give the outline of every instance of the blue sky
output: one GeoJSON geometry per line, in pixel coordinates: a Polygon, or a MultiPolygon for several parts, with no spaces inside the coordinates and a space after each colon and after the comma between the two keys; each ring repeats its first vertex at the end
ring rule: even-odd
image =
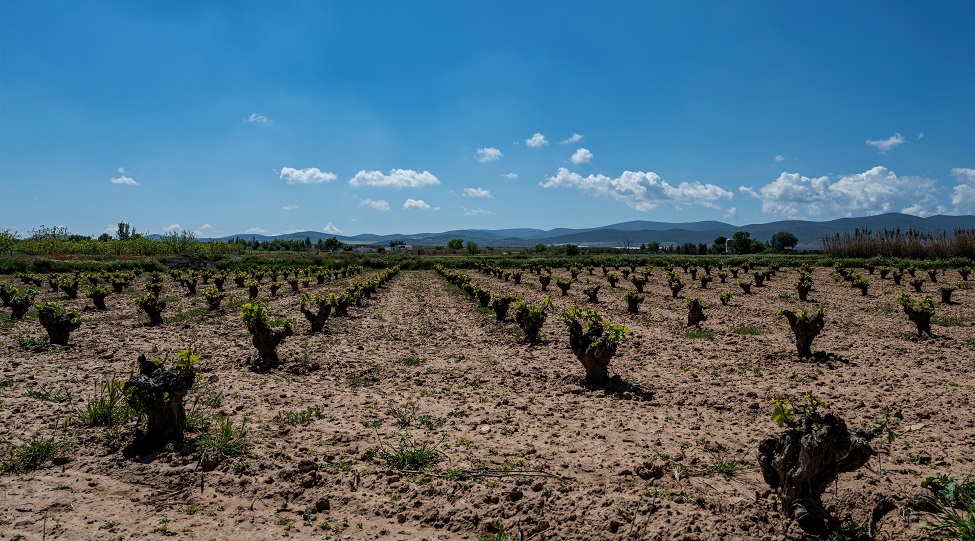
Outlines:
{"type": "Polygon", "coordinates": [[[58,2],[6,0],[0,4],[0,227],[25,232],[42,224],[67,226],[73,233],[98,234],[125,220],[141,231],[193,230],[204,236],[313,230],[347,234],[439,231],[464,228],[589,227],[636,219],[677,222],[717,219],[738,225],[792,218],[821,220],[883,212],[975,215],[975,2],[940,2],[935,8],[916,2],[318,2],[58,2]]]}

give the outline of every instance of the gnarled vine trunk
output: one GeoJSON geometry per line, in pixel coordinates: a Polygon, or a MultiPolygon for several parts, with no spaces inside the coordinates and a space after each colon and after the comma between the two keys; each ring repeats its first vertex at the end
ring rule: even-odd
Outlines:
{"type": "Polygon", "coordinates": [[[281,362],[276,351],[277,346],[286,338],[294,334],[293,328],[289,325],[279,328],[272,328],[265,325],[260,325],[252,329],[252,342],[254,346],[258,351],[258,355],[253,364],[259,369],[268,369],[277,367],[281,362]]]}
{"type": "Polygon", "coordinates": [[[820,496],[837,478],[839,474],[854,471],[866,464],[874,452],[869,443],[873,436],[873,432],[849,431],[842,419],[831,414],[821,415],[815,414],[809,417],[803,416],[798,419],[799,426],[790,428],[761,442],[756,453],[765,481],[777,491],[789,516],[797,521],[800,527],[808,534],[823,537],[841,524],[825,510],[820,496]]]}
{"type": "Polygon", "coordinates": [[[578,321],[572,321],[569,328],[570,333],[569,340],[572,351],[581,362],[586,370],[586,377],[585,382],[600,385],[605,385],[609,383],[608,366],[617,349],[617,343],[610,344],[608,340],[601,340],[604,329],[600,322],[593,322],[587,333],[578,321]]]}
{"type": "Polygon", "coordinates": [[[146,359],[145,354],[138,357],[139,373],[125,382],[124,389],[129,406],[147,417],[146,431],[140,443],[149,449],[156,449],[169,442],[182,440],[186,425],[186,416],[184,404],[185,397],[195,381],[195,370],[176,371],[167,369],[160,364],[146,359]]]}
{"type": "Polygon", "coordinates": [[[813,340],[820,332],[824,328],[825,322],[822,313],[818,313],[814,316],[809,317],[805,319],[800,319],[794,312],[787,310],[783,310],[782,313],[788,320],[790,326],[795,336],[798,353],[800,358],[812,358],[811,344],[813,340]]]}

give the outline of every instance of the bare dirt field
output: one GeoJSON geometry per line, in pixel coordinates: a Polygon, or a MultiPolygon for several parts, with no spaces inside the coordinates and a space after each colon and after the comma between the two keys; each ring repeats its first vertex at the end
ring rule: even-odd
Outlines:
{"type": "MultiPolygon", "coordinates": [[[[224,311],[206,314],[203,296],[190,297],[167,276],[165,325],[149,328],[133,303],[146,277],[124,293],[107,297],[107,311],[87,310],[68,347],[40,353],[23,349],[22,338],[46,336],[34,312],[15,322],[4,307],[0,335],[0,438],[3,455],[38,436],[67,444],[65,456],[32,472],[0,474],[0,539],[343,539],[496,539],[502,528],[514,540],[613,539],[802,539],[763,478],[754,455],[758,441],[781,430],[771,419],[773,397],[815,394],[852,427],[868,427],[890,407],[896,440],[872,443],[881,453],[856,472],[846,474],[822,497],[828,510],[847,524],[874,525],[878,540],[937,539],[911,501],[928,475],[973,473],[975,446],[975,290],[956,290],[952,305],[937,304],[933,337],[919,340],[894,298],[904,288],[873,274],[867,297],[851,287],[831,269],[816,269],[810,302],[799,303],[794,287],[797,271],[786,268],[746,296],[731,277],[703,288],[680,270],[688,286],[673,299],[661,269],[653,270],[639,314],[628,314],[621,296],[629,281],[611,289],[599,270],[578,276],[602,282],[599,304],[589,305],[579,281],[562,297],[554,282],[542,293],[537,276],[526,272],[522,285],[468,270],[479,286],[537,301],[550,294],[554,302],[538,345],[527,346],[513,321],[500,323],[433,271],[402,271],[349,317],[329,318],[324,334],[312,335],[287,284],[273,299],[263,284],[260,293],[274,316],[295,318],[297,331],[278,348],[285,365],[265,373],[248,369],[255,351],[239,313],[248,293],[230,283],[224,311]],[[124,456],[137,427],[134,420],[117,429],[85,426],[76,419],[101,380],[128,378],[140,353],[161,358],[193,344],[201,355],[200,372],[186,406],[202,418],[224,416],[246,431],[246,453],[207,461],[192,444],[201,434],[188,432],[187,443],[142,456],[124,456]],[[587,305],[630,330],[609,369],[632,387],[625,393],[582,386],[583,367],[571,352],[559,311],[574,304],[587,305]],[[777,309],[825,307],[827,324],[812,346],[829,360],[800,363],[791,331],[777,309]],[[710,305],[700,333],[687,335],[685,297],[700,297],[710,305]],[[391,459],[410,450],[431,451],[434,462],[421,471],[391,466],[391,459]],[[718,293],[734,291],[729,306],[720,305],[718,293]]],[[[309,292],[342,291],[344,280],[315,286],[309,292]]],[[[78,310],[92,303],[81,296],[61,303],[78,310]]],[[[938,282],[953,283],[960,278],[950,269],[938,282]]],[[[937,298],[936,283],[923,286],[937,298]]]]}

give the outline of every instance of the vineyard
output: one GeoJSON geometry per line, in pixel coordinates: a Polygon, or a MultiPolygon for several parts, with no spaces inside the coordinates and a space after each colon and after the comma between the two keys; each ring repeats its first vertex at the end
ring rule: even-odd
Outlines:
{"type": "Polygon", "coordinates": [[[19,264],[19,273],[0,276],[0,443],[0,539],[269,539],[804,539],[809,533],[832,539],[935,540],[952,535],[951,516],[971,528],[975,451],[975,281],[969,261],[843,260],[828,258],[649,258],[559,259],[346,257],[295,261],[254,258],[211,267],[169,269],[157,262],[19,264]],[[838,463],[789,463],[810,445],[838,463]]]}

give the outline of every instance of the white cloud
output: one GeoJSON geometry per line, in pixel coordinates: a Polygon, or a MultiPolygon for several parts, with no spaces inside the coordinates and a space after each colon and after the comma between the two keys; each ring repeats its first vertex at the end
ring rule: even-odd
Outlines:
{"type": "Polygon", "coordinates": [[[509,180],[516,180],[520,177],[515,173],[508,173],[501,176],[506,179],[509,180]]]}
{"type": "Polygon", "coordinates": [[[917,137],[918,140],[921,140],[925,138],[925,136],[924,132],[920,132],[917,137]]]}
{"type": "Polygon", "coordinates": [[[969,168],[954,168],[950,170],[950,174],[959,184],[955,186],[952,192],[951,199],[952,203],[955,207],[955,214],[975,214],[975,169],[969,168]]]}
{"type": "Polygon", "coordinates": [[[133,179],[129,177],[124,174],[124,167],[118,168],[119,176],[110,179],[110,182],[117,185],[138,186],[138,183],[133,179]]]}
{"type": "Polygon", "coordinates": [[[282,207],[283,210],[288,211],[294,210],[298,208],[298,205],[288,204],[282,207]]]}
{"type": "Polygon", "coordinates": [[[492,162],[497,161],[503,157],[502,153],[499,149],[491,147],[486,148],[478,148],[475,156],[478,161],[483,163],[486,162],[492,162]]]}
{"type": "Polygon", "coordinates": [[[493,198],[489,190],[484,189],[480,188],[464,188],[463,195],[467,197],[480,198],[493,198]]]}
{"type": "Polygon", "coordinates": [[[891,149],[904,143],[906,140],[900,133],[896,133],[888,139],[880,140],[866,140],[866,144],[876,147],[880,153],[885,154],[891,149]]]}
{"type": "Polygon", "coordinates": [[[330,172],[324,172],[317,168],[296,169],[291,167],[283,167],[279,174],[281,180],[285,180],[289,185],[326,183],[336,180],[337,176],[330,172]]]}
{"type": "Polygon", "coordinates": [[[783,173],[774,181],[756,190],[749,187],[740,186],[740,191],[762,201],[762,213],[792,218],[819,216],[860,216],[894,212],[925,216],[943,212],[944,208],[937,203],[935,180],[918,177],[900,177],[880,165],[862,173],[843,176],[833,180],[826,176],[815,178],[804,177],[796,173],[783,173]]]}
{"type": "Polygon", "coordinates": [[[333,225],[330,221],[322,230],[324,232],[330,234],[336,235],[340,235],[344,232],[342,230],[333,225]]]}
{"type": "Polygon", "coordinates": [[[211,225],[207,223],[200,227],[202,228],[199,229],[204,230],[211,230],[213,229],[212,225],[211,225]]]}
{"type": "Polygon", "coordinates": [[[577,142],[583,139],[584,136],[580,134],[574,133],[573,133],[571,137],[562,141],[561,140],[561,144],[572,144],[577,142]]]}
{"type": "Polygon", "coordinates": [[[381,200],[363,199],[359,204],[360,207],[367,206],[379,211],[385,212],[390,210],[390,207],[387,201],[381,200]]]}
{"type": "Polygon", "coordinates": [[[472,216],[481,215],[491,215],[495,214],[494,212],[483,208],[467,209],[466,207],[462,207],[466,215],[472,216]]]}
{"type": "Polygon", "coordinates": [[[258,113],[251,113],[245,121],[249,123],[252,123],[264,125],[274,122],[264,114],[258,113]]]}
{"type": "Polygon", "coordinates": [[[776,155],[774,158],[775,162],[780,163],[785,160],[784,156],[780,155],[776,155]]]}
{"type": "Polygon", "coordinates": [[[168,226],[162,228],[163,231],[168,233],[178,231],[182,231],[183,229],[181,225],[175,223],[168,226]]]}
{"type": "Polygon", "coordinates": [[[588,163],[593,158],[593,154],[587,149],[583,148],[580,148],[574,152],[570,160],[575,164],[579,164],[588,163]]]}
{"type": "Polygon", "coordinates": [[[441,209],[438,207],[433,207],[428,204],[422,200],[415,200],[409,197],[404,203],[402,208],[405,210],[421,210],[428,211],[432,210],[434,211],[441,209]]]}
{"type": "Polygon", "coordinates": [[[539,133],[535,133],[533,136],[525,140],[526,145],[533,148],[537,148],[548,144],[548,142],[545,138],[543,134],[539,133]]]}
{"type": "Polygon", "coordinates": [[[712,184],[689,183],[683,182],[676,187],[660,180],[659,176],[653,172],[636,172],[624,171],[620,177],[612,178],[602,175],[591,175],[584,177],[560,167],[555,176],[546,178],[540,185],[545,188],[556,187],[574,187],[590,194],[610,198],[622,202],[639,211],[648,211],[662,204],[672,204],[675,208],[682,204],[698,205],[713,208],[718,208],[714,202],[720,199],[732,199],[734,195],[730,192],[712,184]]]}
{"type": "Polygon", "coordinates": [[[426,171],[419,173],[413,170],[393,169],[387,176],[379,171],[359,171],[353,178],[348,181],[350,185],[356,187],[366,186],[389,187],[406,187],[417,188],[425,186],[436,185],[440,183],[436,176],[426,171]]]}
{"type": "Polygon", "coordinates": [[[266,235],[270,232],[268,230],[263,228],[257,227],[253,227],[246,230],[245,233],[254,234],[266,235]]]}
{"type": "Polygon", "coordinates": [[[723,218],[728,220],[737,221],[738,217],[737,208],[733,206],[728,208],[726,212],[724,213],[723,218]]]}

